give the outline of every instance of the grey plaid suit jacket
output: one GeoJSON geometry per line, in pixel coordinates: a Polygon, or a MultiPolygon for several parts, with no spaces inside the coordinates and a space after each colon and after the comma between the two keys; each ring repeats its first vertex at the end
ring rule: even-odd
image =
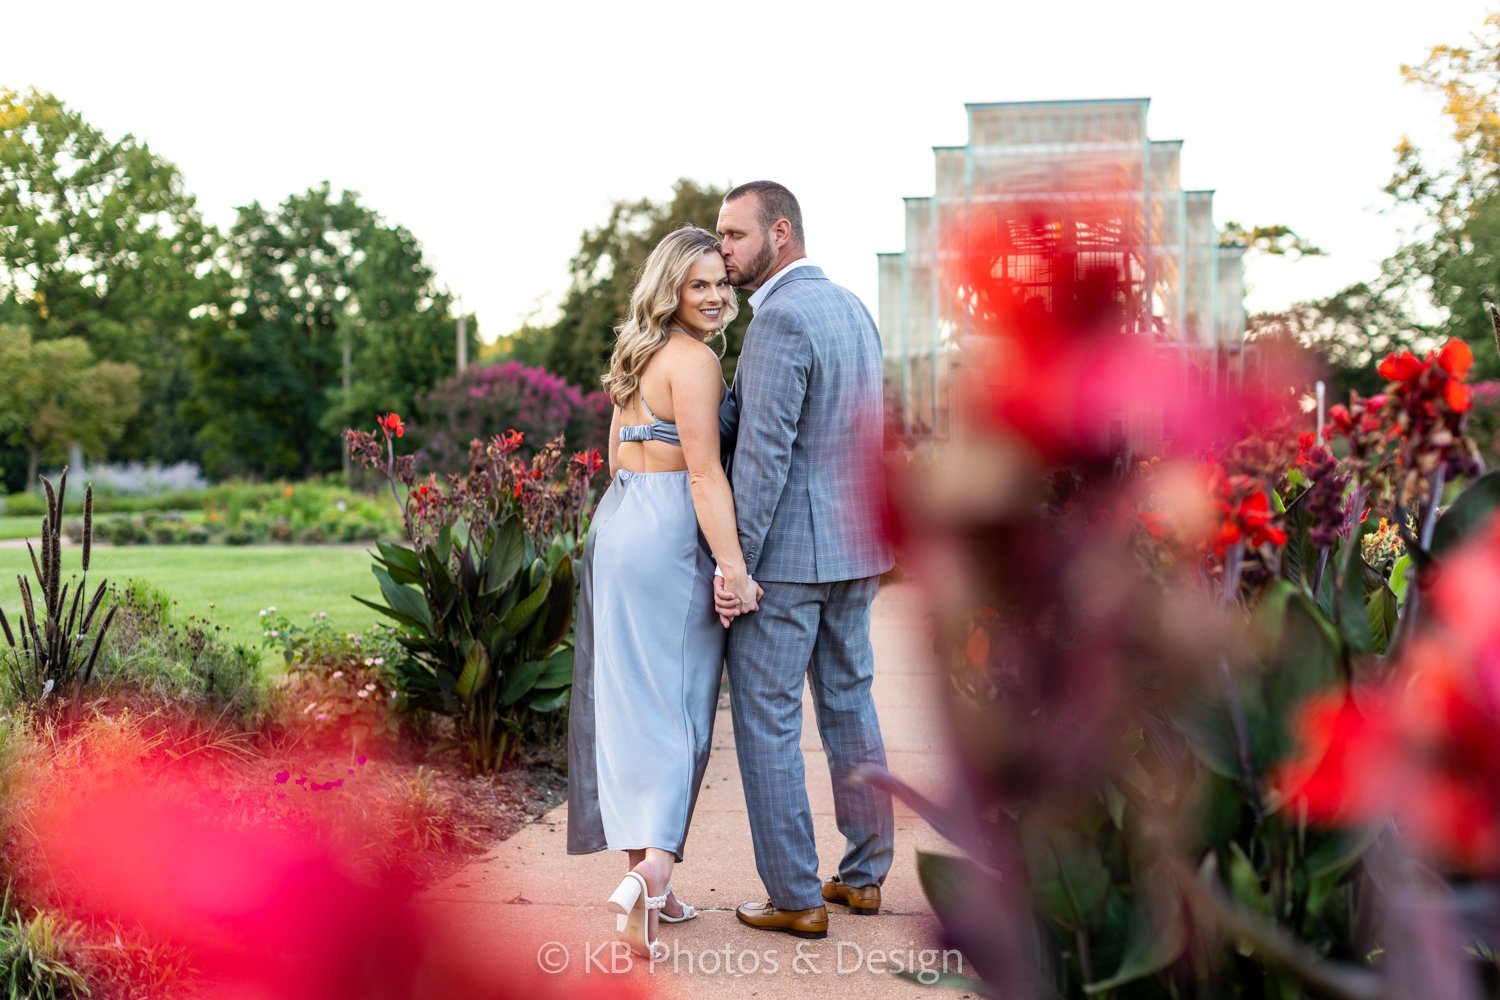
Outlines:
{"type": "Polygon", "coordinates": [[[882,459],[883,403],[881,343],[876,325],[857,296],[828,280],[820,268],[804,265],[784,275],[758,309],[747,331],[723,425],[734,433],[730,471],[741,545],[751,576],[764,581],[827,583],[879,575],[893,567],[893,557],[882,528],[885,501],[882,459]]]}

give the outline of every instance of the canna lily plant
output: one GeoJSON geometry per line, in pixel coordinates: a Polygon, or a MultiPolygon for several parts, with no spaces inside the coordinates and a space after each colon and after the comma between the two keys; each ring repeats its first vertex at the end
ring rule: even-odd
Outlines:
{"type": "Polygon", "coordinates": [[[1473,880],[1500,874],[1500,687],[1493,676],[1500,649],[1492,596],[1500,591],[1500,475],[1484,473],[1467,433],[1469,349],[1461,343],[1381,361],[1387,391],[1333,408],[1329,425],[1299,437],[1298,416],[1248,392],[1200,408],[1187,384],[1113,324],[1122,292],[1105,277],[1081,282],[1044,314],[1013,298],[987,242],[1005,226],[977,225],[978,240],[960,240],[958,293],[983,341],[952,387],[964,431],[922,476],[891,483],[904,561],[933,603],[937,650],[952,680],[948,709],[956,778],[943,796],[924,796],[880,768],[863,775],[921,812],[958,852],[919,854],[918,871],[950,945],[964,950],[979,981],[949,982],[993,996],[1140,997],[1477,997],[1500,946],[1500,906],[1473,880]],[[1168,447],[1145,463],[1109,447],[1103,426],[1135,405],[1161,413],[1168,447]]]}
{"type": "Polygon", "coordinates": [[[475,772],[499,769],[515,745],[529,716],[556,712],[568,703],[572,674],[571,624],[574,601],[574,542],[589,496],[589,481],[600,466],[597,453],[580,453],[563,466],[561,438],[541,450],[528,465],[515,456],[523,437],[515,431],[471,444],[469,472],[440,485],[434,475],[418,482],[413,456],[395,456],[394,439],[405,435],[399,414],[381,416],[377,433],[346,431],[350,456],[365,467],[382,469],[403,515],[407,544],[378,543],[373,569],[384,602],[355,598],[405,627],[401,640],[411,659],[397,671],[408,704],[452,717],[457,735],[451,746],[463,750],[475,772]]]}

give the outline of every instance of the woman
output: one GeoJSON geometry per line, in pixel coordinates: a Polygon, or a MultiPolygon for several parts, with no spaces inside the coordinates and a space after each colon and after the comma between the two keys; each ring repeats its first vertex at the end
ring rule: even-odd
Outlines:
{"type": "Polygon", "coordinates": [[[709,345],[736,315],[737,306],[714,235],[687,225],[662,239],[642,268],[603,383],[614,403],[608,452],[612,483],[594,511],[580,574],[573,694],[569,722],[569,854],[625,850],[629,871],[608,901],[621,933],[636,951],[655,958],[663,948],[656,940],[657,918],[677,923],[697,914],[674,897],[671,882],[706,766],[724,654],[725,635],[713,603],[715,562],[746,612],[755,610],[759,590],[747,572],[736,529],[731,488],[720,461],[719,411],[726,394],[718,356],[709,345]]]}

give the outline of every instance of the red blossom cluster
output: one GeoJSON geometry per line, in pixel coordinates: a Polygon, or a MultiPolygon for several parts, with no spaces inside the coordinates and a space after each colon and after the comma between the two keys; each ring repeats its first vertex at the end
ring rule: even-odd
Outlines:
{"type": "Polygon", "coordinates": [[[400,415],[391,413],[376,418],[382,435],[350,429],[344,432],[348,451],[354,461],[364,467],[384,471],[403,513],[408,537],[420,545],[435,539],[443,527],[464,518],[472,526],[488,524],[499,511],[508,509],[520,515],[529,533],[541,544],[558,532],[571,530],[580,538],[592,478],[604,465],[597,449],[576,453],[564,468],[563,440],[560,436],[539,450],[528,462],[519,454],[525,434],[513,428],[484,440],[475,438],[470,444],[468,472],[449,476],[445,485],[432,473],[418,486],[414,455],[395,456],[393,438],[405,435],[400,415]],[[404,494],[396,490],[398,482],[406,487],[404,494]]]}
{"type": "Polygon", "coordinates": [[[1500,522],[1497,518],[1479,540],[1446,561],[1431,589],[1431,617],[1427,630],[1411,644],[1391,679],[1326,693],[1303,705],[1295,726],[1300,748],[1272,777],[1281,794],[1304,805],[1311,820],[1337,826],[1373,824],[1393,816],[1398,828],[1429,858],[1472,872],[1500,873],[1500,695],[1500,619],[1494,614],[1493,595],[1500,591],[1500,522]]]}
{"type": "Polygon", "coordinates": [[[1222,467],[1215,464],[1209,468],[1208,489],[1219,515],[1217,524],[1210,538],[1210,545],[1216,557],[1222,559],[1227,548],[1242,541],[1254,549],[1264,545],[1285,546],[1287,539],[1285,531],[1274,523],[1274,516],[1267,492],[1256,480],[1244,475],[1226,475],[1222,467]]]}
{"type": "Polygon", "coordinates": [[[1378,373],[1393,384],[1391,391],[1399,396],[1420,398],[1424,406],[1431,407],[1440,398],[1452,412],[1461,413],[1469,410],[1472,402],[1470,390],[1463,380],[1473,361],[1472,352],[1464,340],[1450,339],[1440,351],[1432,352],[1420,359],[1410,351],[1402,351],[1389,355],[1377,367],[1378,373]]]}
{"type": "Polygon", "coordinates": [[[394,437],[400,438],[404,436],[404,425],[399,414],[392,412],[377,418],[377,422],[387,439],[394,437]]]}

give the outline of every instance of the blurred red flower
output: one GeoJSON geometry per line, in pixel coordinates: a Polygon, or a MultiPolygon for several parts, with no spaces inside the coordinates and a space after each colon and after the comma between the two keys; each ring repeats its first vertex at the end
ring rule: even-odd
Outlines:
{"type": "Polygon", "coordinates": [[[378,424],[388,439],[393,436],[398,438],[404,436],[404,426],[400,415],[393,412],[377,418],[378,424]]]}

